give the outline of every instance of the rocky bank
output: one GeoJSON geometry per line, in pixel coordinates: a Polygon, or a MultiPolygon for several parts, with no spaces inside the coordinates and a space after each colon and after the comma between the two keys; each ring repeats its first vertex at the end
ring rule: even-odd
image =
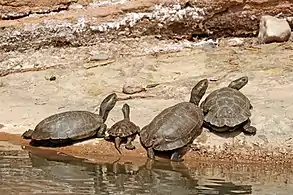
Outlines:
{"type": "Polygon", "coordinates": [[[109,42],[113,40],[120,40],[126,38],[139,38],[142,36],[156,36],[161,39],[187,39],[192,40],[198,37],[249,36],[253,36],[257,35],[259,21],[262,14],[277,15],[280,17],[285,18],[292,16],[293,8],[292,2],[283,0],[279,1],[271,0],[226,0],[220,1],[212,0],[198,1],[194,0],[188,1],[155,0],[137,1],[120,0],[110,1],[97,1],[57,0],[51,1],[43,0],[39,1],[29,0],[23,1],[15,0],[13,1],[0,1],[1,18],[0,25],[0,49],[5,51],[16,50],[22,50],[30,48],[40,48],[50,46],[87,46],[103,42],[109,42]]]}

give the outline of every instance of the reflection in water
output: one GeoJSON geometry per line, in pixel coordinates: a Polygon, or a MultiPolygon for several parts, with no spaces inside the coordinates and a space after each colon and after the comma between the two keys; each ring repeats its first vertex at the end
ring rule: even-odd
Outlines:
{"type": "Polygon", "coordinates": [[[141,195],[150,194],[158,195],[162,194],[181,195],[211,194],[226,195],[255,194],[256,190],[260,192],[264,190],[258,186],[254,186],[254,194],[252,185],[247,185],[226,181],[223,177],[210,179],[201,175],[202,169],[201,167],[191,169],[187,168],[184,163],[165,161],[160,161],[146,160],[146,162],[141,164],[134,164],[130,162],[124,162],[120,161],[103,163],[89,163],[82,159],[79,159],[69,156],[56,155],[44,153],[34,153],[23,151],[0,151],[0,194],[40,194],[135,194],[141,195]]]}
{"type": "Polygon", "coordinates": [[[192,174],[192,170],[189,170],[183,163],[179,163],[167,161],[160,161],[146,160],[145,164],[139,165],[132,164],[131,162],[126,163],[118,162],[94,164],[69,156],[64,156],[48,155],[46,157],[31,153],[28,154],[24,151],[5,151],[0,154],[0,169],[2,185],[0,185],[0,192],[5,194],[13,192],[17,194],[20,192],[29,194],[33,193],[68,194],[138,194],[172,194],[176,195],[193,194],[251,194],[251,186],[236,185],[230,182],[216,180],[214,181],[210,180],[200,185],[198,180],[192,174]]]}

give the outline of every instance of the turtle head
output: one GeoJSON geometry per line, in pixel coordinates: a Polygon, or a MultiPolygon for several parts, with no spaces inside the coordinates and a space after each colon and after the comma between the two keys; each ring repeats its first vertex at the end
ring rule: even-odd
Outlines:
{"type": "Polygon", "coordinates": [[[195,104],[198,105],[201,99],[204,95],[208,87],[208,80],[206,79],[202,79],[204,80],[200,80],[193,88],[191,92],[190,102],[195,104]]]}
{"type": "Polygon", "coordinates": [[[114,107],[117,101],[117,94],[115,93],[111,93],[113,94],[108,95],[102,102],[100,106],[99,114],[103,119],[104,123],[105,122],[107,118],[109,113],[114,107]]]}
{"type": "Polygon", "coordinates": [[[126,103],[125,103],[122,108],[123,116],[124,114],[124,119],[128,119],[129,121],[130,117],[130,108],[128,104],[126,103]]]}
{"type": "Polygon", "coordinates": [[[229,87],[234,89],[239,90],[243,87],[248,83],[248,77],[246,76],[244,76],[231,82],[228,86],[229,87]]]}

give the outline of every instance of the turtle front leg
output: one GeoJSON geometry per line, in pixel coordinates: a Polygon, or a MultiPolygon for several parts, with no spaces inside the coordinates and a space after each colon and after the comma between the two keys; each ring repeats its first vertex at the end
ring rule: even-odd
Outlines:
{"type": "Polygon", "coordinates": [[[256,134],[257,129],[253,126],[251,126],[251,122],[249,118],[247,121],[243,126],[243,131],[245,134],[254,135],[256,134]]]}
{"type": "Polygon", "coordinates": [[[102,124],[98,130],[97,131],[96,137],[99,138],[104,138],[105,137],[105,133],[107,128],[107,125],[106,124],[102,124]]]}
{"type": "Polygon", "coordinates": [[[111,136],[107,133],[109,129],[107,129],[105,133],[104,138],[106,141],[111,141],[113,137],[111,136]]]}
{"type": "Polygon", "coordinates": [[[135,148],[135,147],[132,143],[132,142],[135,138],[135,134],[134,136],[131,136],[127,137],[127,142],[125,146],[126,149],[129,150],[134,150],[135,148]]]}
{"type": "Polygon", "coordinates": [[[172,153],[171,158],[170,160],[172,161],[179,162],[183,161],[182,157],[190,150],[190,146],[188,145],[186,146],[185,146],[181,148],[177,149],[172,153]]]}
{"type": "Polygon", "coordinates": [[[23,139],[31,139],[32,135],[32,134],[34,131],[35,130],[29,129],[23,133],[22,136],[23,139]]]}
{"type": "Polygon", "coordinates": [[[115,137],[115,147],[119,153],[120,154],[122,154],[120,150],[121,140],[121,138],[119,137],[115,137]]]}
{"type": "Polygon", "coordinates": [[[155,154],[153,148],[149,147],[151,148],[147,148],[147,154],[148,158],[153,159],[155,158],[155,154]]]}

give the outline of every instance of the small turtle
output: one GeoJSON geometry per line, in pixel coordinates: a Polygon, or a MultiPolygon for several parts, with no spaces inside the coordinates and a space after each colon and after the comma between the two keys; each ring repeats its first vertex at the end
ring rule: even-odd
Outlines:
{"type": "Polygon", "coordinates": [[[205,93],[208,86],[208,79],[203,79],[196,84],[192,90],[190,100],[189,102],[182,102],[170,107],[165,109],[160,113],[147,125],[139,132],[140,136],[140,140],[142,144],[147,150],[147,154],[150,159],[154,159],[155,155],[155,151],[171,152],[171,161],[182,161],[182,158],[190,148],[190,146],[196,137],[200,135],[202,131],[203,120],[204,116],[202,110],[198,106],[201,99],[205,93]]]}
{"type": "Polygon", "coordinates": [[[123,116],[124,114],[124,119],[117,122],[109,129],[108,128],[107,133],[110,134],[106,137],[104,138],[107,140],[114,138],[115,142],[115,147],[121,155],[120,147],[121,141],[122,141],[126,140],[127,142],[125,146],[126,149],[130,150],[134,150],[136,146],[132,145],[132,141],[135,139],[136,135],[140,129],[139,127],[132,122],[130,120],[130,109],[128,104],[124,104],[122,108],[123,116]]]}
{"type": "Polygon", "coordinates": [[[35,128],[34,130],[28,130],[21,136],[25,139],[31,139],[31,145],[56,146],[67,145],[79,140],[90,138],[95,136],[98,137],[104,137],[105,133],[107,127],[105,123],[109,113],[115,105],[117,100],[117,96],[114,92],[105,98],[102,102],[100,106],[99,115],[91,112],[85,111],[69,111],[56,114],[50,116],[41,121],[35,128]]]}
{"type": "Polygon", "coordinates": [[[214,91],[206,97],[206,98],[200,105],[203,110],[205,116],[204,119],[204,126],[208,128],[217,132],[233,131],[241,127],[244,133],[254,135],[257,131],[255,127],[251,126],[251,122],[249,118],[251,115],[250,109],[253,108],[248,98],[242,93],[238,91],[248,83],[248,77],[244,76],[231,82],[228,87],[224,87],[214,91]]]}

